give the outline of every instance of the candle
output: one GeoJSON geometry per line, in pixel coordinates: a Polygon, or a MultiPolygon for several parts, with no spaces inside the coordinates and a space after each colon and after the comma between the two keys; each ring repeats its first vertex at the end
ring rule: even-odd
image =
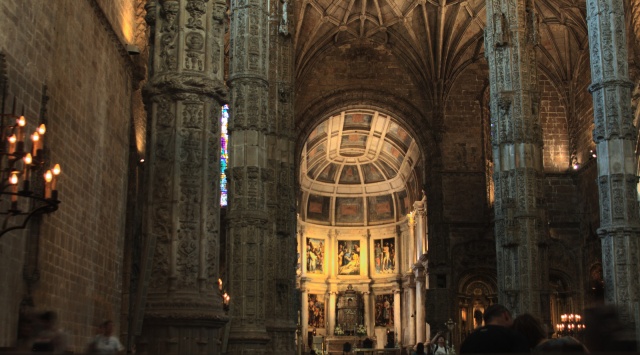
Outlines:
{"type": "Polygon", "coordinates": [[[15,170],[11,172],[11,175],[9,179],[9,182],[12,186],[12,193],[11,200],[13,204],[17,203],[18,194],[17,196],[18,188],[18,181],[17,170],[16,172],[15,170]]]}
{"type": "Polygon", "coordinates": [[[61,169],[59,164],[55,164],[54,168],[52,169],[53,177],[51,183],[51,189],[52,191],[56,191],[57,190],[56,186],[57,180],[58,175],[61,173],[61,169]]]}
{"type": "Polygon", "coordinates": [[[15,151],[15,147],[17,139],[16,135],[14,134],[12,134],[12,135],[8,137],[9,145],[9,154],[13,154],[15,151]]]}
{"type": "Polygon", "coordinates": [[[53,178],[53,174],[52,174],[51,170],[47,170],[44,175],[45,181],[45,192],[44,196],[46,200],[47,199],[51,198],[51,182],[53,178]]]}
{"type": "Polygon", "coordinates": [[[40,150],[40,135],[37,130],[31,135],[31,139],[33,143],[32,146],[32,154],[34,157],[38,155],[38,150],[40,150]]]}

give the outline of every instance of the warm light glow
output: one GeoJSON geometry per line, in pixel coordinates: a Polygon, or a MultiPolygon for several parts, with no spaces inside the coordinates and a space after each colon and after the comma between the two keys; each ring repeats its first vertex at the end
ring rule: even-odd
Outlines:
{"type": "Polygon", "coordinates": [[[52,171],[53,175],[57,176],[58,175],[61,173],[61,169],[59,164],[56,164],[53,169],[52,171]]]}
{"type": "Polygon", "coordinates": [[[12,185],[17,185],[18,183],[18,178],[17,173],[18,172],[14,171],[12,173],[11,171],[11,176],[9,178],[9,183],[12,185]]]}
{"type": "Polygon", "coordinates": [[[223,286],[222,280],[220,279],[218,279],[218,284],[219,290],[222,290],[223,286]]]}
{"type": "Polygon", "coordinates": [[[53,177],[52,171],[51,170],[47,170],[44,175],[45,180],[48,184],[49,183],[52,181],[53,177]]]}
{"type": "Polygon", "coordinates": [[[20,116],[17,120],[17,122],[16,120],[18,126],[23,127],[26,125],[26,120],[24,116],[20,116]]]}
{"type": "Polygon", "coordinates": [[[37,131],[40,135],[44,135],[46,131],[46,127],[44,123],[43,124],[39,124],[41,125],[39,126],[37,131]]]}
{"type": "Polygon", "coordinates": [[[34,143],[39,141],[40,135],[38,131],[35,131],[31,136],[31,138],[34,143]]]}
{"type": "Polygon", "coordinates": [[[578,170],[580,166],[578,165],[580,164],[575,163],[577,164],[573,164],[573,166],[572,166],[574,170],[578,170]]]}
{"type": "Polygon", "coordinates": [[[8,136],[8,141],[13,144],[15,144],[17,140],[17,138],[15,134],[14,134],[9,137],[8,136]]]}
{"type": "Polygon", "coordinates": [[[25,164],[27,165],[31,165],[32,163],[32,155],[29,153],[27,153],[24,157],[23,159],[25,164]]]}

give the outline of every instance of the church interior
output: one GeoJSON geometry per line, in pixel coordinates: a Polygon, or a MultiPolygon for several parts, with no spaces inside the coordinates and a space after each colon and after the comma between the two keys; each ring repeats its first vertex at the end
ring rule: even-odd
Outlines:
{"type": "Polygon", "coordinates": [[[39,312],[54,311],[68,339],[67,352],[82,353],[101,322],[111,319],[127,354],[306,354],[313,349],[341,355],[345,342],[356,348],[373,339],[373,347],[400,353],[440,332],[456,350],[467,335],[483,325],[482,314],[489,305],[502,303],[515,315],[529,313],[540,319],[550,336],[576,334],[594,307],[613,306],[628,337],[640,341],[640,227],[639,194],[640,2],[632,0],[0,0],[1,177],[0,288],[0,352],[28,350],[30,319],[39,312]]]}

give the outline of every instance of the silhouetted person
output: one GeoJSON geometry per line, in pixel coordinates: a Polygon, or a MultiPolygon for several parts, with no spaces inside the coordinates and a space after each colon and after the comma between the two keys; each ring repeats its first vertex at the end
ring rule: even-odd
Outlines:
{"type": "Polygon", "coordinates": [[[115,355],[123,352],[124,348],[117,337],[113,335],[113,322],[110,320],[106,320],[99,325],[99,332],[89,345],[87,352],[88,354],[103,355],[115,355]]]}
{"type": "Polygon", "coordinates": [[[546,333],[539,320],[530,314],[526,313],[521,315],[520,315],[513,320],[513,324],[512,328],[524,336],[527,340],[529,348],[532,349],[539,345],[547,338],[546,333]]]}
{"type": "Polygon", "coordinates": [[[422,355],[426,354],[424,350],[425,348],[423,343],[419,342],[416,346],[416,350],[411,354],[414,355],[422,355]]]}
{"type": "Polygon", "coordinates": [[[495,353],[526,353],[530,351],[526,339],[520,334],[511,328],[513,321],[511,314],[505,307],[499,304],[494,304],[486,309],[484,313],[484,318],[485,326],[479,328],[468,336],[462,344],[460,350],[460,354],[495,353]]]}
{"type": "Polygon", "coordinates": [[[603,306],[585,310],[585,318],[584,341],[587,348],[592,352],[636,352],[635,329],[626,327],[620,319],[617,310],[614,306],[603,306]]]}
{"type": "Polygon", "coordinates": [[[551,339],[544,341],[534,349],[534,352],[563,353],[561,352],[582,353],[589,353],[586,347],[576,339],[570,336],[566,336],[561,338],[551,339]]]}
{"type": "Polygon", "coordinates": [[[66,349],[67,343],[65,334],[56,327],[57,319],[57,314],[52,311],[48,311],[41,314],[36,318],[39,326],[39,330],[34,339],[31,349],[34,352],[40,352],[63,353],[66,349]]]}

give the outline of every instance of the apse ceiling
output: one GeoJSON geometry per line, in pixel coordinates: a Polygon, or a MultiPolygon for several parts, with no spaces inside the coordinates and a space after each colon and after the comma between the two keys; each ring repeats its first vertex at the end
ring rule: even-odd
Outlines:
{"type": "Polygon", "coordinates": [[[417,195],[419,180],[416,175],[415,169],[420,160],[420,154],[417,144],[405,129],[393,118],[380,112],[364,110],[346,111],[331,117],[318,125],[309,136],[305,144],[301,159],[300,180],[303,196],[304,213],[302,217],[309,222],[330,225],[356,226],[392,223],[404,218],[417,195]]]}

